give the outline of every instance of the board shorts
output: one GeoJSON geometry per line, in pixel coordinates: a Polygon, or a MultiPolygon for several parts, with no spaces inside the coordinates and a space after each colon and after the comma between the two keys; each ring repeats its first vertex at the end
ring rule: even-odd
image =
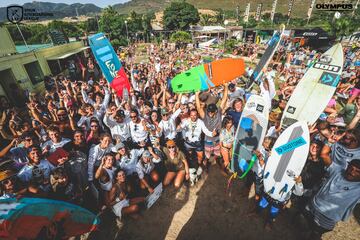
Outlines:
{"type": "Polygon", "coordinates": [[[211,156],[211,154],[213,154],[218,157],[221,156],[221,148],[220,143],[219,141],[215,142],[211,142],[205,141],[204,143],[205,155],[208,160],[211,156]]]}
{"type": "Polygon", "coordinates": [[[354,88],[350,91],[349,95],[350,93],[350,96],[353,96],[351,97],[355,96],[356,97],[360,95],[360,89],[356,88],[354,88]]]}
{"type": "Polygon", "coordinates": [[[203,145],[201,142],[202,141],[190,142],[185,141],[185,145],[184,143],[186,150],[190,151],[188,150],[195,150],[197,152],[202,152],[204,150],[204,146],[203,145]]]}
{"type": "Polygon", "coordinates": [[[115,215],[121,219],[122,214],[122,210],[125,206],[126,207],[130,206],[129,200],[128,199],[124,199],[122,200],[114,205],[113,205],[112,209],[115,215]]]}

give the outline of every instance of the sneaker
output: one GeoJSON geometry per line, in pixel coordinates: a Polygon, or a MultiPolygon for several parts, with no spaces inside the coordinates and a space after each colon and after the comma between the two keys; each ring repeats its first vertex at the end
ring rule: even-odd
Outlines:
{"type": "Polygon", "coordinates": [[[198,176],[202,176],[201,175],[203,172],[203,170],[201,166],[199,166],[196,172],[197,177],[198,176]]]}

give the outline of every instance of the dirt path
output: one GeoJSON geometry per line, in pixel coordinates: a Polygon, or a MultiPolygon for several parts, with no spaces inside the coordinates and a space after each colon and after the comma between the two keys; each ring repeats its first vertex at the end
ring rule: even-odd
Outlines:
{"type": "MultiPolygon", "coordinates": [[[[293,223],[293,209],[283,211],[279,217],[272,231],[266,231],[263,227],[264,224],[263,217],[247,216],[253,206],[253,199],[249,199],[245,193],[243,183],[239,181],[235,182],[232,187],[232,196],[225,195],[226,179],[217,169],[213,167],[208,176],[201,180],[197,186],[189,188],[184,186],[178,193],[172,188],[166,189],[160,199],[150,210],[143,212],[143,216],[139,220],[128,219],[124,220],[124,224],[118,234],[117,239],[136,240],[185,239],[183,240],[212,239],[302,239],[302,227],[293,223]]],[[[356,240],[360,234],[360,229],[359,224],[353,216],[348,222],[339,224],[333,232],[325,234],[323,239],[330,240],[338,239],[345,240],[350,239],[356,240]]]]}

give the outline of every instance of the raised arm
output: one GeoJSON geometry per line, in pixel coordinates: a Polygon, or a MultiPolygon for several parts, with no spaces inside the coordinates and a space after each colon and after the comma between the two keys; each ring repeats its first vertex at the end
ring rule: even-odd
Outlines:
{"type": "Polygon", "coordinates": [[[225,83],[224,86],[224,92],[221,100],[220,107],[222,110],[222,114],[224,114],[226,109],[225,110],[228,98],[228,83],[225,83]]]}
{"type": "Polygon", "coordinates": [[[196,108],[199,114],[200,118],[202,118],[202,120],[205,116],[205,112],[203,108],[202,109],[199,97],[200,92],[199,91],[195,93],[196,108]]]}

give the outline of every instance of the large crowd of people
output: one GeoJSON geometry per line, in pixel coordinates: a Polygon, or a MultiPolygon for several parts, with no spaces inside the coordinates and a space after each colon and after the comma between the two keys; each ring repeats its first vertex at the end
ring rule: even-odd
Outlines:
{"type": "MultiPolygon", "coordinates": [[[[192,187],[212,165],[218,165],[221,172],[226,176],[230,176],[229,164],[232,157],[234,137],[246,101],[251,94],[258,94],[264,97],[271,107],[269,128],[261,149],[256,152],[257,161],[246,182],[255,184],[257,213],[271,206],[267,223],[272,224],[286,202],[279,203],[270,199],[262,189],[263,170],[273,145],[281,130],[280,123],[282,112],[298,83],[312,62],[319,58],[321,53],[313,49],[292,43],[291,39],[285,39],[282,43],[264,74],[261,84],[250,92],[246,92],[242,87],[254,69],[253,65],[247,67],[245,75],[219,87],[207,91],[188,94],[175,94],[171,91],[170,82],[175,75],[204,62],[204,52],[198,49],[189,50],[172,48],[171,44],[147,45],[148,60],[137,64],[135,58],[136,45],[129,47],[126,53],[119,51],[119,56],[122,60],[131,85],[130,94],[119,97],[109,86],[90,51],[69,63],[67,73],[56,76],[48,76],[44,79],[45,91],[40,93],[32,92],[27,96],[26,107],[21,108],[12,106],[5,97],[0,97],[0,128],[1,140],[0,163],[0,198],[25,197],[49,198],[77,204],[97,212],[108,210],[120,219],[126,216],[137,217],[146,204],[145,197],[153,192],[160,182],[166,188],[192,187]]],[[[311,135],[311,144],[306,164],[300,176],[296,176],[296,188],[289,198],[300,213],[310,221],[311,239],[320,238],[323,233],[332,230],[337,222],[347,220],[360,198],[360,48],[344,47],[345,63],[340,83],[335,94],[316,123],[309,127],[311,135]]],[[[245,55],[255,62],[259,46],[250,44],[236,49],[236,55],[245,55]]]]}

